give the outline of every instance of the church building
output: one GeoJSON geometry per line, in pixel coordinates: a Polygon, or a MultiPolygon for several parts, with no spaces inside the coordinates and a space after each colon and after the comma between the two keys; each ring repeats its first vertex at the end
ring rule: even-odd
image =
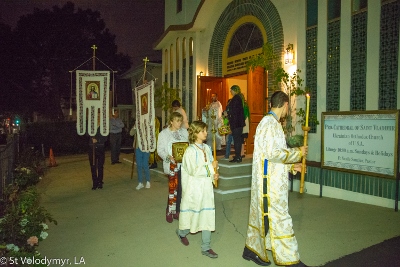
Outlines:
{"type": "MultiPolygon", "coordinates": [[[[246,62],[261,53],[264,44],[272,44],[273,52],[280,57],[282,67],[289,75],[299,70],[305,86],[310,89],[310,114],[317,117],[319,125],[311,123],[308,138],[309,149],[306,181],[307,193],[319,195],[323,184],[323,195],[393,208],[396,197],[396,179],[360,173],[321,168],[323,153],[323,112],[336,112],[399,110],[400,105],[399,62],[400,26],[400,2],[395,0],[165,0],[165,31],[155,45],[155,50],[162,50],[162,80],[172,88],[180,88],[182,103],[190,122],[201,117],[201,110],[209,101],[207,92],[216,93],[224,109],[230,96],[229,89],[232,85],[239,85],[249,105],[251,119],[248,146],[251,154],[254,133],[259,122],[268,111],[268,100],[274,90],[271,72],[261,68],[247,70],[246,62]]],[[[394,157],[398,165],[398,148],[394,157]]],[[[304,108],[304,101],[298,101],[304,108]]],[[[399,169],[395,165],[396,175],[399,169]]]]}

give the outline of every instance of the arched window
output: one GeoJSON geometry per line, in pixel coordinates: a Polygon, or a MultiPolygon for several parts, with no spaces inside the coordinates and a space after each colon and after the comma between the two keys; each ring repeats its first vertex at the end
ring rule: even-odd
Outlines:
{"type": "Polygon", "coordinates": [[[249,51],[257,49],[262,47],[264,43],[263,37],[261,32],[257,25],[253,23],[245,23],[239,27],[233,35],[228,49],[228,57],[232,57],[249,51]]]}

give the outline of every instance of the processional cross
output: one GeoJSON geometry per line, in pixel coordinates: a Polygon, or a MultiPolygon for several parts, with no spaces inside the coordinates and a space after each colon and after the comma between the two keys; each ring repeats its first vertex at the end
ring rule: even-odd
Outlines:
{"type": "MultiPolygon", "coordinates": [[[[93,50],[93,55],[92,59],[93,65],[93,71],[95,71],[95,50],[97,49],[96,45],[94,45],[91,47],[93,50]]],[[[93,159],[92,166],[96,165],[95,164],[95,146],[94,143],[92,147],[93,147],[92,151],[93,155],[93,159]]]]}
{"type": "Polygon", "coordinates": [[[143,84],[144,84],[146,79],[145,78],[146,74],[147,62],[151,61],[146,57],[147,58],[143,59],[144,65],[144,69],[143,80],[143,84]]]}
{"type": "Polygon", "coordinates": [[[95,70],[95,52],[97,48],[96,45],[94,45],[91,47],[93,50],[93,70],[95,70]]]}

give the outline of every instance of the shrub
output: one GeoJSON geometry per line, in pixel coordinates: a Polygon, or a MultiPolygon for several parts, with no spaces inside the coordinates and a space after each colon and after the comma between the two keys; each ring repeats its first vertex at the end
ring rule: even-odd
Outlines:
{"type": "Polygon", "coordinates": [[[0,201],[1,213],[3,216],[0,220],[0,256],[5,257],[41,257],[36,248],[37,244],[47,237],[48,222],[57,223],[47,211],[44,207],[40,206],[40,198],[35,186],[40,181],[40,176],[44,171],[43,160],[43,156],[29,148],[20,154],[19,159],[19,164],[14,171],[13,183],[7,186],[0,201]],[[39,174],[38,170],[42,171],[39,174]]]}
{"type": "Polygon", "coordinates": [[[0,255],[8,257],[27,256],[38,256],[39,254],[36,249],[37,244],[47,237],[48,222],[58,224],[47,211],[47,210],[39,205],[39,195],[34,186],[27,187],[26,190],[20,190],[19,186],[15,184],[8,186],[5,194],[6,198],[5,205],[5,215],[0,221],[0,255]]]}
{"type": "Polygon", "coordinates": [[[14,183],[22,190],[23,190],[30,186],[36,185],[39,181],[40,177],[38,173],[33,169],[29,167],[21,167],[14,170],[14,183]]]}
{"type": "Polygon", "coordinates": [[[41,150],[41,147],[43,143],[43,148],[46,153],[52,148],[57,155],[78,154],[86,153],[88,145],[88,138],[85,136],[81,136],[77,134],[76,127],[76,122],[66,121],[62,121],[60,122],[40,122],[32,123],[27,126],[27,142],[37,150],[41,150]]]}

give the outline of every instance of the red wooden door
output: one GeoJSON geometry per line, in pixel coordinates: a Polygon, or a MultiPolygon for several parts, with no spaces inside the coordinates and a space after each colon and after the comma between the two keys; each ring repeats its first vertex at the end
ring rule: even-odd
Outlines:
{"type": "Polygon", "coordinates": [[[259,123],[265,114],[268,110],[268,91],[266,87],[267,83],[266,78],[267,76],[264,68],[258,67],[253,70],[249,70],[247,81],[247,99],[249,107],[250,113],[250,123],[249,136],[247,140],[247,153],[252,155],[254,148],[254,137],[256,129],[259,123]]]}
{"type": "Polygon", "coordinates": [[[226,85],[226,78],[220,77],[202,76],[198,76],[198,82],[197,95],[198,99],[197,108],[197,117],[201,118],[201,111],[211,100],[211,94],[216,93],[218,97],[218,101],[220,101],[224,111],[226,107],[226,103],[228,99],[226,85]]]}

